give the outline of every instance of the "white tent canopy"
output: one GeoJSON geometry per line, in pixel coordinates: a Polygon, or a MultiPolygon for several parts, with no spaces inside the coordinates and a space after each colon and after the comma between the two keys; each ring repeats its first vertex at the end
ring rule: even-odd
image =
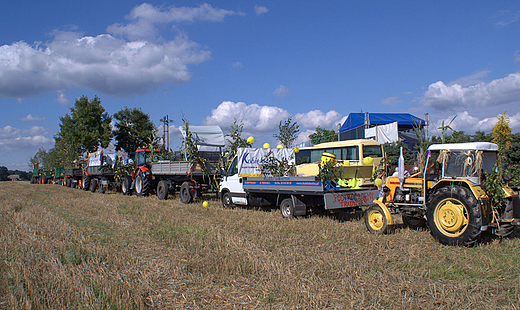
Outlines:
{"type": "MultiPolygon", "coordinates": [[[[219,126],[191,126],[190,124],[189,129],[193,137],[195,144],[199,146],[208,146],[221,147],[225,146],[225,141],[223,133],[219,126]]],[[[179,129],[184,139],[186,137],[186,133],[183,126],[179,126],[179,129]]]]}

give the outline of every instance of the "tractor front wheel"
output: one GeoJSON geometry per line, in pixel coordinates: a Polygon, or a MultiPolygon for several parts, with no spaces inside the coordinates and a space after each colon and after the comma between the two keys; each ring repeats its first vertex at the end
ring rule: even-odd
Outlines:
{"type": "Polygon", "coordinates": [[[378,205],[372,205],[366,210],[365,215],[365,224],[368,230],[373,233],[379,234],[383,234],[387,232],[388,226],[387,219],[385,214],[382,208],[378,205]]]}
{"type": "Polygon", "coordinates": [[[469,245],[475,242],[481,232],[480,228],[482,224],[481,211],[477,200],[469,189],[461,186],[454,185],[440,188],[432,194],[427,210],[427,221],[432,235],[442,243],[449,245],[469,245]]]}

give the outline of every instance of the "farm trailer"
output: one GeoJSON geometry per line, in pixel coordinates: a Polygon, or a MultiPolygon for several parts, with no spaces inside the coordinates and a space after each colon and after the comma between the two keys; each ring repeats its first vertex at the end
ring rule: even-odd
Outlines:
{"type": "MultiPolygon", "coordinates": [[[[324,184],[317,176],[287,176],[279,177],[259,176],[260,172],[259,166],[265,158],[272,156],[279,159],[284,158],[294,161],[294,151],[289,149],[254,149],[240,148],[237,155],[232,162],[220,185],[220,197],[224,208],[229,208],[237,205],[266,207],[271,206],[276,206],[280,208],[282,217],[287,218],[306,215],[311,210],[321,208],[331,212],[346,211],[355,211],[364,206],[372,205],[379,195],[377,188],[372,186],[354,189],[350,188],[331,186],[328,182],[324,184]]],[[[371,176],[373,166],[343,167],[343,172],[342,178],[349,178],[371,176]]]]}
{"type": "MultiPolygon", "coordinates": [[[[176,151],[173,159],[161,160],[154,158],[150,149],[142,148],[136,151],[135,168],[131,175],[124,178],[122,182],[122,192],[126,195],[131,194],[134,189],[138,196],[146,196],[155,192],[158,198],[162,200],[167,199],[169,195],[173,195],[179,190],[181,202],[187,204],[199,197],[204,193],[209,192],[218,186],[217,178],[220,176],[219,165],[221,151],[220,150],[224,145],[224,136],[219,126],[190,126],[190,130],[193,136],[198,137],[194,143],[199,149],[199,154],[203,164],[199,162],[189,161],[186,155],[176,151]],[[219,148],[219,151],[201,151],[201,147],[212,148],[212,149],[219,148]]],[[[186,134],[182,126],[180,130],[186,139],[186,134]]]]}
{"type": "Polygon", "coordinates": [[[123,160],[126,155],[122,156],[114,152],[104,152],[102,150],[97,152],[89,154],[87,159],[85,168],[83,170],[83,177],[82,181],[83,185],[83,190],[89,190],[94,193],[98,188],[100,193],[104,193],[111,187],[116,188],[114,166],[117,160],[123,160]]]}

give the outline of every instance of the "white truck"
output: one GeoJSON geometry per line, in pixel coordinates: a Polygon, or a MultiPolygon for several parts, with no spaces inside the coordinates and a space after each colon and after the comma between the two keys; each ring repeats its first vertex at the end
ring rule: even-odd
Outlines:
{"type": "MultiPolygon", "coordinates": [[[[262,176],[260,167],[266,158],[272,156],[278,159],[285,158],[294,165],[294,149],[269,149],[239,148],[236,156],[229,167],[220,184],[219,193],[223,206],[229,208],[237,205],[244,206],[278,206],[283,218],[306,215],[311,209],[320,208],[331,211],[336,211],[342,209],[356,210],[363,206],[372,205],[379,195],[377,188],[372,186],[355,189],[326,185],[316,176],[305,177],[301,176],[286,176],[280,177],[262,176]]],[[[346,168],[343,178],[354,177],[372,173],[372,165],[346,168]]]]}

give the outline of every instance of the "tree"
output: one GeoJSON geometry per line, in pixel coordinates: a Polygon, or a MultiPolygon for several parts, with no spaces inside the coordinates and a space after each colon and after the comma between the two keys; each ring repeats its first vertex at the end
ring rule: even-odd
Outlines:
{"type": "Polygon", "coordinates": [[[516,133],[512,135],[511,143],[511,147],[506,153],[508,163],[515,164],[519,164],[520,162],[520,133],[516,133]]]}
{"type": "Polygon", "coordinates": [[[505,164],[505,158],[506,152],[511,146],[511,142],[512,136],[511,129],[509,126],[509,118],[506,112],[502,113],[497,116],[498,121],[493,128],[492,133],[492,142],[498,145],[499,156],[498,160],[500,164],[505,164]]]}
{"type": "Polygon", "coordinates": [[[85,152],[94,152],[100,147],[105,148],[109,145],[112,135],[110,124],[112,119],[101,105],[101,101],[97,96],[89,102],[88,96],[83,96],[75,101],[75,106],[71,109],[71,115],[67,114],[63,117],[60,117],[60,130],[55,136],[55,146],[67,161],[71,161],[85,152]]]}
{"type": "Polygon", "coordinates": [[[284,147],[289,148],[297,137],[299,130],[299,125],[295,122],[293,123],[290,117],[282,124],[282,121],[280,121],[279,126],[279,133],[277,134],[273,134],[273,137],[277,138],[284,147]]]}
{"type": "Polygon", "coordinates": [[[224,151],[224,157],[228,160],[224,162],[224,168],[228,169],[227,168],[230,162],[237,153],[238,148],[244,148],[251,147],[251,143],[248,143],[247,140],[241,137],[243,130],[244,125],[242,121],[239,122],[236,118],[233,123],[230,127],[230,130],[228,134],[226,134],[227,145],[224,151]]]}
{"type": "Polygon", "coordinates": [[[322,128],[318,126],[315,131],[317,131],[309,136],[311,143],[314,145],[321,143],[329,142],[338,141],[338,139],[337,134],[333,131],[335,130],[329,130],[322,128]]]}
{"type": "Polygon", "coordinates": [[[41,147],[36,153],[33,157],[31,157],[28,164],[32,169],[36,169],[43,168],[44,166],[44,159],[47,155],[47,150],[46,152],[45,148],[41,147]]]}
{"type": "Polygon", "coordinates": [[[116,120],[115,129],[113,132],[116,142],[116,150],[123,150],[129,154],[133,154],[137,148],[141,147],[141,146],[150,144],[152,135],[155,129],[154,123],[150,120],[150,116],[142,111],[141,109],[124,107],[112,117],[116,120]]]}

